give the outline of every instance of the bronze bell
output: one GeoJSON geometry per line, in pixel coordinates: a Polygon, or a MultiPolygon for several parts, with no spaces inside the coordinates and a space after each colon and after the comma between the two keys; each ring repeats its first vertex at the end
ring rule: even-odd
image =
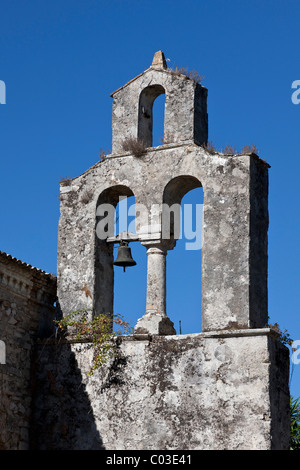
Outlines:
{"type": "Polygon", "coordinates": [[[123,267],[125,273],[125,268],[128,267],[136,265],[136,263],[133,259],[131,254],[131,250],[129,247],[127,242],[121,241],[118,250],[118,254],[116,259],[113,264],[114,265],[123,267]]]}

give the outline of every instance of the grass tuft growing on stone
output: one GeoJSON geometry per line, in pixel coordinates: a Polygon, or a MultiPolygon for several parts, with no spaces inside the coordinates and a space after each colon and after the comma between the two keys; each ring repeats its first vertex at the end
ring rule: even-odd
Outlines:
{"type": "Polygon", "coordinates": [[[123,141],[122,146],[122,147],[124,151],[132,153],[135,157],[140,157],[145,153],[146,149],[144,142],[142,140],[132,137],[128,137],[123,141]]]}

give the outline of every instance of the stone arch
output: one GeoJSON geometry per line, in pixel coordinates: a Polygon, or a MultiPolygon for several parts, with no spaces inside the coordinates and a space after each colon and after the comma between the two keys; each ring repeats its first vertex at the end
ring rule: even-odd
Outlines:
{"type": "Polygon", "coordinates": [[[110,186],[101,192],[98,198],[97,204],[97,208],[98,207],[100,203],[109,203],[116,207],[116,206],[119,201],[119,197],[126,196],[126,197],[133,196],[134,194],[132,190],[127,186],[125,185],[118,184],[116,185],[110,186]]]}
{"type": "Polygon", "coordinates": [[[163,202],[170,203],[180,202],[183,196],[189,191],[198,187],[202,187],[202,184],[198,178],[194,176],[188,175],[180,175],[171,179],[166,185],[163,192],[163,202]]]}
{"type": "Polygon", "coordinates": [[[173,241],[174,248],[168,254],[166,281],[167,303],[170,317],[179,333],[195,333],[202,330],[202,251],[202,231],[203,201],[202,184],[198,178],[188,175],[181,175],[170,180],[165,187],[163,194],[162,225],[167,235],[170,230],[170,237],[173,241]],[[177,294],[186,298],[186,307],[190,313],[187,317],[177,307],[177,294]]]}
{"type": "Polygon", "coordinates": [[[153,143],[153,104],[156,98],[162,94],[166,94],[166,90],[163,86],[158,84],[148,86],[142,90],[139,97],[138,118],[138,139],[143,141],[146,147],[152,147],[153,143]]]}
{"type": "Polygon", "coordinates": [[[202,187],[202,184],[199,179],[193,176],[189,175],[180,175],[170,180],[166,185],[163,192],[162,228],[163,232],[166,236],[170,232],[170,237],[176,239],[178,234],[178,218],[181,214],[178,214],[177,210],[180,205],[182,198],[190,191],[196,188],[202,187]]]}
{"type": "Polygon", "coordinates": [[[113,313],[114,282],[113,255],[113,244],[107,243],[106,238],[114,235],[113,231],[114,211],[119,201],[120,197],[125,197],[134,196],[133,192],[128,186],[122,185],[115,185],[109,187],[102,191],[98,198],[96,208],[95,250],[94,257],[95,282],[94,289],[94,297],[93,302],[94,312],[98,314],[103,313],[113,313]]]}

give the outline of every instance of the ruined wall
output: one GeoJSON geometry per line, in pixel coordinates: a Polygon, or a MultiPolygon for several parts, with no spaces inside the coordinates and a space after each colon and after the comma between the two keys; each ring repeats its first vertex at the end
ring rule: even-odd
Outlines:
{"type": "MultiPolygon", "coordinates": [[[[180,202],[182,196],[193,187],[204,186],[202,266],[202,320],[203,332],[196,335],[177,336],[168,330],[169,336],[155,336],[155,312],[144,315],[138,322],[134,335],[123,340],[119,361],[89,377],[87,373],[92,355],[91,344],[62,344],[55,349],[56,360],[51,359],[54,349],[44,349],[44,364],[38,375],[39,392],[36,400],[34,441],[36,448],[65,448],[148,449],[287,449],[289,445],[289,396],[288,383],[289,361],[288,352],[266,327],[268,321],[267,292],[268,170],[269,166],[255,155],[226,155],[210,152],[190,141],[183,144],[171,144],[149,149],[139,159],[128,153],[112,155],[61,187],[61,216],[59,224],[58,263],[58,294],[63,315],[82,308],[90,312],[96,305],[98,314],[104,306],[113,304],[113,271],[111,251],[108,243],[99,244],[95,233],[97,208],[101,202],[116,201],[117,195],[135,195],[136,203],[151,209],[154,203],[163,217],[163,203],[180,202]],[[44,394],[50,397],[59,419],[37,398],[44,394]],[[146,331],[154,335],[145,340],[146,331]],[[75,389],[80,391],[77,396],[73,395],[75,389]],[[90,412],[81,414],[81,408],[90,412]]],[[[160,289],[160,304],[164,299],[163,276],[157,268],[155,274],[158,281],[156,286],[149,285],[149,260],[148,256],[147,292],[160,289]]],[[[137,236],[147,248],[147,242],[137,227],[137,236]]],[[[149,246],[157,247],[154,234],[149,246]]],[[[160,226],[157,235],[162,238],[160,226]]]]}
{"type": "Polygon", "coordinates": [[[54,305],[56,297],[56,278],[30,266],[0,251],[0,339],[5,345],[5,363],[0,364],[0,450],[18,450],[29,449],[29,432],[31,416],[32,392],[32,386],[31,375],[34,370],[32,359],[33,347],[37,338],[49,337],[53,333],[54,305]]]}
{"type": "Polygon", "coordinates": [[[100,196],[110,187],[121,195],[130,189],[138,204],[143,204],[151,215],[154,203],[161,210],[170,181],[177,180],[167,203],[178,202],[174,194],[180,193],[188,180],[197,180],[204,190],[204,204],[202,266],[202,324],[205,331],[233,328],[264,327],[268,323],[267,303],[267,265],[266,260],[268,217],[267,195],[265,187],[259,184],[260,179],[268,180],[268,165],[254,155],[242,155],[228,156],[220,154],[211,154],[201,147],[191,144],[170,145],[149,149],[144,156],[137,158],[130,154],[112,155],[61,187],[61,213],[58,238],[58,294],[61,307],[64,314],[80,309],[92,310],[95,297],[101,297],[98,289],[102,289],[102,297],[97,305],[113,304],[105,298],[113,293],[113,268],[108,245],[100,252],[96,234],[96,214],[100,196]],[[250,278],[252,265],[259,273],[258,282],[254,282],[254,277],[250,278]],[[256,291],[258,284],[260,294],[258,302],[256,291]],[[252,204],[253,197],[262,204],[252,204]],[[86,286],[91,294],[86,295],[86,286]]]}
{"type": "Polygon", "coordinates": [[[136,325],[134,334],[119,339],[117,357],[90,376],[94,348],[88,338],[80,342],[69,335],[65,338],[53,334],[53,322],[56,279],[6,256],[1,256],[0,271],[0,331],[7,348],[7,364],[1,365],[0,432],[0,449],[105,449],[109,450],[186,449],[287,449],[289,445],[289,355],[276,333],[266,327],[268,320],[267,295],[268,165],[255,154],[224,155],[207,149],[206,89],[186,76],[168,71],[163,54],[159,50],[150,68],[113,93],[112,153],[76,178],[61,183],[60,194],[61,205],[58,236],[57,291],[59,309],[63,316],[84,308],[91,319],[95,314],[112,312],[114,288],[113,241],[109,232],[100,241],[97,229],[104,203],[116,206],[119,197],[135,196],[136,206],[144,206],[150,218],[136,224],[136,237],[147,249],[147,279],[140,281],[147,283],[146,312],[136,325]],[[178,204],[189,190],[202,186],[204,191],[202,263],[202,333],[176,336],[166,309],[166,252],[176,248],[176,236],[165,238],[163,230],[166,213],[165,204],[178,204]],[[166,93],[164,146],[152,148],[152,108],[154,100],[161,93],[166,93]],[[122,150],[125,137],[138,137],[145,140],[147,148],[141,156],[122,150]],[[155,231],[147,232],[147,228],[154,225],[155,231]]]}
{"type": "Polygon", "coordinates": [[[288,377],[288,350],[276,338],[276,333],[268,329],[258,329],[174,336],[155,336],[151,337],[133,336],[123,337],[118,358],[90,376],[87,374],[91,365],[93,351],[90,343],[61,343],[40,345],[38,350],[36,398],[34,402],[34,428],[32,432],[32,444],[34,449],[179,450],[216,449],[251,450],[289,449],[289,404],[288,377]]]}

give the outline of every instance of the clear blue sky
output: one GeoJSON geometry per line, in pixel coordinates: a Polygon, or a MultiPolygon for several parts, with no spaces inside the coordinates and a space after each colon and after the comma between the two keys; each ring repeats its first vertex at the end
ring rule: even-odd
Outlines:
{"type": "MultiPolygon", "coordinates": [[[[1,207],[0,249],[24,261],[49,272],[56,272],[57,227],[59,216],[59,179],[64,176],[76,177],[97,162],[100,148],[111,148],[111,121],[112,101],[110,93],[147,68],[157,50],[163,50],[171,66],[180,65],[195,69],[206,77],[203,83],[208,89],[209,137],[219,149],[228,143],[239,147],[253,142],[270,165],[269,294],[269,316],[272,321],[287,329],[293,339],[300,339],[300,324],[298,291],[300,283],[299,240],[300,106],[291,103],[292,82],[300,78],[299,52],[300,34],[300,3],[289,0],[240,1],[116,0],[51,0],[0,0],[0,78],[7,86],[6,105],[0,105],[1,207]]],[[[199,265],[201,254],[178,249],[168,255],[168,312],[177,327],[181,319],[183,332],[199,331],[201,326],[199,265]]],[[[132,245],[133,253],[138,262],[138,266],[116,276],[116,309],[134,323],[144,313],[145,291],[145,248],[132,245]]],[[[300,364],[295,369],[291,387],[293,394],[300,396],[300,364]]]]}

